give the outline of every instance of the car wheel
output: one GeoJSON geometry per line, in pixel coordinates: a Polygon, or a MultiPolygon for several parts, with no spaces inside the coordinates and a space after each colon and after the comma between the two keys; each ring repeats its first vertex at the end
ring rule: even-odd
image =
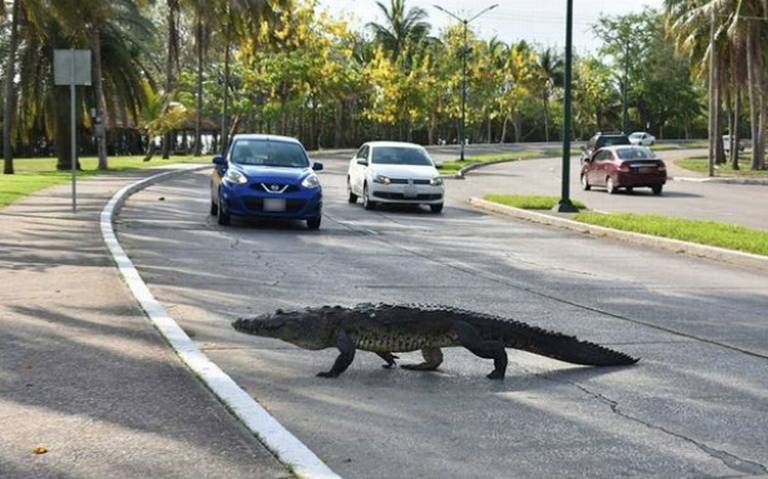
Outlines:
{"type": "MultiPolygon", "coordinates": [[[[231,217],[228,213],[224,211],[225,209],[223,204],[220,204],[217,210],[217,223],[222,226],[226,226],[230,225],[231,221],[231,217]]],[[[221,196],[218,197],[221,198],[221,196]]]]}
{"type": "Polygon", "coordinates": [[[369,193],[367,185],[368,184],[364,185],[362,200],[364,209],[368,210],[372,210],[376,208],[376,203],[370,200],[369,197],[369,193]]]}
{"type": "Polygon", "coordinates": [[[582,174],[581,177],[581,181],[582,189],[586,191],[588,191],[591,189],[591,185],[590,185],[586,174],[582,174]]]}
{"type": "Polygon", "coordinates": [[[437,214],[442,212],[444,205],[445,204],[442,203],[438,204],[431,204],[430,206],[431,212],[437,214]]]}
{"type": "Polygon", "coordinates": [[[320,228],[321,222],[322,217],[318,217],[314,218],[311,218],[307,220],[306,221],[308,229],[313,230],[317,230],[320,228]]]}
{"type": "Polygon", "coordinates": [[[351,184],[348,177],[348,179],[347,184],[349,197],[348,195],[348,202],[354,205],[357,201],[358,197],[357,195],[353,193],[352,189],[351,184]]]}
{"type": "Polygon", "coordinates": [[[606,189],[609,194],[614,194],[617,192],[617,188],[612,178],[613,177],[608,176],[606,180],[606,189]]]}
{"type": "Polygon", "coordinates": [[[654,195],[661,195],[663,190],[663,186],[661,185],[657,185],[659,186],[653,186],[652,189],[654,195]]]}

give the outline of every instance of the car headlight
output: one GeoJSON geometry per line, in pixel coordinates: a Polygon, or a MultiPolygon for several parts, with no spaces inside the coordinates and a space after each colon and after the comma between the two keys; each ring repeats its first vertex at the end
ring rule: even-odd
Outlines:
{"type": "Polygon", "coordinates": [[[375,183],[386,184],[390,184],[392,180],[388,177],[381,175],[376,175],[373,180],[375,183]]]}
{"type": "Polygon", "coordinates": [[[234,169],[229,169],[226,173],[224,178],[227,182],[240,185],[244,184],[248,181],[246,176],[240,172],[234,169]]]}
{"type": "Polygon", "coordinates": [[[438,176],[431,179],[430,180],[430,185],[434,186],[438,186],[443,185],[444,180],[443,179],[443,178],[438,176]]]}
{"type": "Polygon", "coordinates": [[[310,189],[312,188],[316,188],[320,186],[319,178],[314,174],[310,174],[302,181],[301,186],[304,188],[310,189]]]}

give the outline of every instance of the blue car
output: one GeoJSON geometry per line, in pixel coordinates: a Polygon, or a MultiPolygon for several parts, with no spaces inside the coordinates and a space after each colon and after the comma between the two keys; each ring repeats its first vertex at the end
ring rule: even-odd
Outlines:
{"type": "Polygon", "coordinates": [[[232,217],[268,218],[305,220],[309,229],[317,230],[320,226],[322,211],[322,190],[318,177],[314,172],[324,169],[321,163],[311,164],[303,145],[296,139],[278,136],[249,134],[234,136],[226,157],[217,156],[212,160],[215,165],[211,183],[211,214],[216,215],[219,225],[229,225],[232,217]]]}

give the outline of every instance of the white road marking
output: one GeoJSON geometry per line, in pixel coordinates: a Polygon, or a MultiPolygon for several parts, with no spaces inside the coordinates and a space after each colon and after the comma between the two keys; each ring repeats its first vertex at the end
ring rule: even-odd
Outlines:
{"type": "Polygon", "coordinates": [[[158,174],[126,186],[116,193],[101,212],[100,223],[102,235],[118,268],[133,294],[151,321],[183,361],[200,379],[244,424],[270,450],[300,478],[313,479],[341,479],[305,445],[289,432],[228,375],[198,349],[189,337],[154,297],[116,238],[112,223],[115,215],[129,196],[155,183],[185,172],[199,170],[211,167],[197,165],[158,174]]]}

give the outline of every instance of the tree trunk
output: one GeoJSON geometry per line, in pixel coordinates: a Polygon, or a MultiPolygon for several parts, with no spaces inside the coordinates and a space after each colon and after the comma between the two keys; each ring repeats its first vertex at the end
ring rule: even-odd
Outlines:
{"type": "MultiPolygon", "coordinates": [[[[178,60],[178,34],[176,16],[179,6],[178,0],[167,0],[168,14],[167,20],[168,24],[168,37],[166,65],[166,77],[165,88],[166,102],[170,102],[175,85],[174,65],[178,60]]],[[[162,158],[167,160],[170,156],[170,152],[174,142],[170,132],[164,135],[162,141],[162,158]]]]}
{"type": "Polygon", "coordinates": [[[739,128],[740,124],[739,117],[740,119],[741,91],[739,85],[734,82],[734,95],[731,137],[729,140],[730,144],[730,157],[732,168],[735,170],[739,170],[739,155],[740,135],[739,128]]]}
{"type": "Polygon", "coordinates": [[[750,117],[752,148],[752,154],[751,169],[760,169],[762,164],[764,164],[764,152],[760,147],[760,143],[762,138],[761,129],[761,98],[762,94],[760,90],[760,56],[762,53],[762,48],[755,48],[755,29],[751,22],[747,34],[747,61],[748,89],[750,108],[750,117]]]}
{"type": "Polygon", "coordinates": [[[503,121],[503,122],[501,138],[499,143],[502,144],[505,142],[507,134],[507,130],[509,118],[506,114],[503,121]]]}
{"type": "Polygon", "coordinates": [[[223,89],[223,107],[221,133],[221,147],[220,149],[221,155],[225,155],[228,145],[228,126],[229,104],[230,65],[231,38],[232,28],[232,21],[228,20],[225,41],[224,84],[223,89]]]}
{"type": "Polygon", "coordinates": [[[12,145],[12,126],[15,121],[16,94],[14,86],[16,55],[16,51],[18,47],[18,33],[20,9],[21,0],[15,0],[13,6],[13,16],[11,28],[9,51],[5,69],[6,73],[4,88],[3,123],[3,142],[4,174],[14,174],[13,154],[12,145]]]}
{"type": "Polygon", "coordinates": [[[103,93],[102,71],[101,64],[101,45],[100,30],[98,27],[94,27],[91,32],[91,40],[93,52],[93,66],[94,88],[96,111],[96,124],[101,126],[101,132],[97,127],[96,134],[96,142],[98,158],[98,170],[104,170],[108,169],[108,165],[106,145],[106,137],[108,122],[106,116],[106,111],[104,107],[105,101],[103,93]]]}
{"type": "Polygon", "coordinates": [[[549,136],[549,102],[548,95],[546,94],[543,96],[544,114],[545,141],[547,143],[550,141],[549,136]]]}
{"type": "Polygon", "coordinates": [[[202,12],[197,11],[196,34],[197,72],[197,108],[195,126],[195,137],[194,156],[197,157],[201,156],[202,152],[201,138],[202,122],[203,98],[203,30],[202,12]]]}

